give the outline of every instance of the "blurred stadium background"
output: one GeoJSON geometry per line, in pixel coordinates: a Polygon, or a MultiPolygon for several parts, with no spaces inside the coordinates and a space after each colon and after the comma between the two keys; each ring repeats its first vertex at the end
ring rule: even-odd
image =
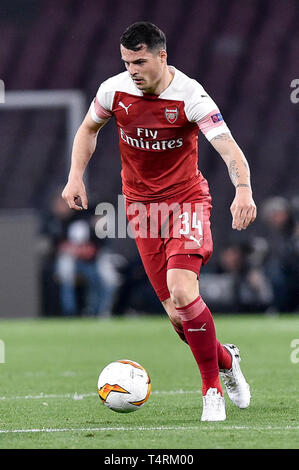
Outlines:
{"type": "Polygon", "coordinates": [[[215,248],[213,257],[202,276],[202,294],[215,312],[285,312],[299,310],[299,230],[298,226],[299,202],[298,180],[299,168],[298,113],[299,105],[291,101],[291,82],[299,76],[299,9],[297,0],[228,0],[224,2],[220,0],[59,0],[0,0],[0,78],[5,84],[5,103],[0,103],[0,255],[0,317],[60,315],[116,315],[133,312],[158,313],[162,311],[140,263],[134,241],[130,238],[101,240],[94,235],[94,207],[102,201],[116,205],[121,191],[120,162],[116,130],[112,122],[105,126],[99,137],[97,149],[89,166],[86,179],[91,208],[84,218],[70,214],[59,195],[68,175],[71,142],[74,133],[102,81],[123,70],[119,53],[119,38],[125,28],[135,21],[146,20],[157,24],[167,35],[169,63],[201,82],[219,106],[235,138],[250,162],[255,199],[259,212],[258,220],[244,233],[234,233],[231,228],[230,206],[234,192],[224,164],[203,136],[199,137],[199,166],[210,185],[214,206],[212,221],[215,248]],[[75,268],[66,261],[71,245],[81,264],[75,268]]]}

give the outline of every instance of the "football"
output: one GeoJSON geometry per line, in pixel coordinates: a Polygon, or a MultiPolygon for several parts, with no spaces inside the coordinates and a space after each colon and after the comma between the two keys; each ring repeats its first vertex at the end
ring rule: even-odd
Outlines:
{"type": "Polygon", "coordinates": [[[98,394],[104,405],[114,411],[122,413],[126,413],[135,411],[141,408],[147,401],[151,392],[151,383],[150,378],[146,370],[139,364],[133,361],[124,359],[125,360],[118,360],[107,365],[100,374],[98,380],[98,394]]]}

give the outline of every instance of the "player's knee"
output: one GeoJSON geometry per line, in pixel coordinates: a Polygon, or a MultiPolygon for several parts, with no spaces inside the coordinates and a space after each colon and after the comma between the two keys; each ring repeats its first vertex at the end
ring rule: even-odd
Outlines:
{"type": "Polygon", "coordinates": [[[186,286],[183,284],[178,283],[174,283],[170,288],[170,293],[171,299],[175,306],[178,307],[186,305],[189,303],[190,293],[190,289],[186,286]]]}
{"type": "Polygon", "coordinates": [[[187,271],[179,272],[172,272],[168,271],[168,288],[170,293],[170,297],[176,308],[177,307],[182,307],[187,305],[194,300],[194,299],[198,294],[198,282],[196,274],[192,272],[187,271]]]}

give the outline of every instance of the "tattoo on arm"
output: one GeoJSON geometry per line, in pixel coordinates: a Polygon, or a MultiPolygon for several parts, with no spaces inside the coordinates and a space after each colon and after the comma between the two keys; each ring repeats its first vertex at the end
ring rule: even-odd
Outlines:
{"type": "MultiPolygon", "coordinates": [[[[242,156],[241,159],[236,160],[236,159],[229,160],[229,163],[227,163],[227,159],[225,157],[224,159],[228,165],[228,170],[231,181],[235,188],[242,187],[250,187],[250,182],[249,184],[245,183],[239,183],[240,179],[244,181],[244,175],[246,182],[247,177],[250,178],[250,171],[248,163],[245,157],[241,152],[242,156]],[[243,166],[245,167],[247,175],[245,177],[243,166]]],[[[234,142],[234,140],[229,132],[225,132],[227,133],[222,133],[214,137],[211,142],[215,140],[222,141],[230,141],[234,142]]],[[[220,154],[219,150],[218,151],[220,154]]]]}
{"type": "Polygon", "coordinates": [[[236,165],[236,160],[231,160],[229,164],[229,175],[234,186],[236,186],[238,182],[238,180],[240,176],[238,169],[236,165]]]}
{"type": "Polygon", "coordinates": [[[211,140],[211,141],[216,140],[232,140],[231,134],[229,133],[222,133],[216,136],[212,139],[211,140]]]}
{"type": "MultiPolygon", "coordinates": [[[[233,184],[235,188],[242,187],[250,187],[250,185],[246,183],[239,183],[240,173],[240,171],[237,165],[237,161],[235,160],[231,160],[229,164],[228,171],[229,169],[229,175],[233,184]]],[[[248,177],[249,175],[249,166],[246,159],[244,158],[243,157],[242,162],[247,171],[248,177]]]]}

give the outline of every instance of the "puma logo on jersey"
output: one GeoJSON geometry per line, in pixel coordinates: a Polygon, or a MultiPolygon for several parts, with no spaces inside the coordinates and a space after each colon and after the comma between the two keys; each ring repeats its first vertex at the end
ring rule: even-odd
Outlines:
{"type": "Polygon", "coordinates": [[[118,105],[122,107],[124,109],[125,109],[127,115],[128,115],[128,111],[130,106],[132,106],[132,104],[130,104],[126,107],[122,101],[119,101],[118,105]]]}

